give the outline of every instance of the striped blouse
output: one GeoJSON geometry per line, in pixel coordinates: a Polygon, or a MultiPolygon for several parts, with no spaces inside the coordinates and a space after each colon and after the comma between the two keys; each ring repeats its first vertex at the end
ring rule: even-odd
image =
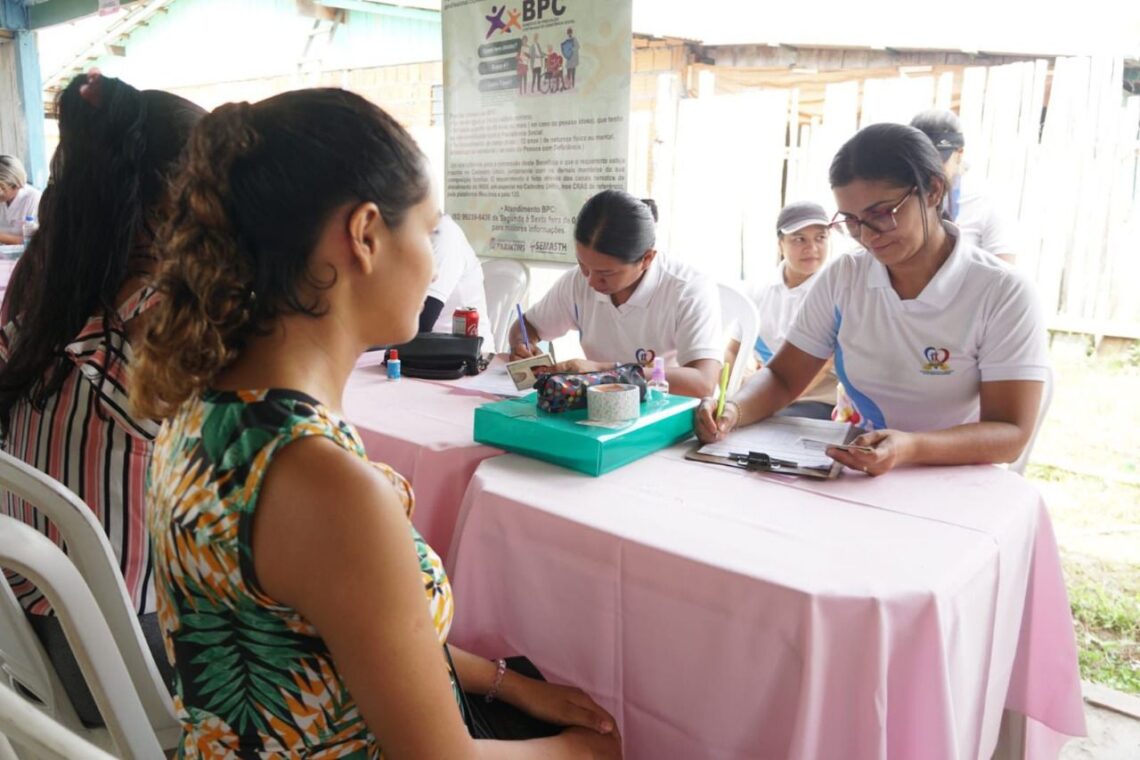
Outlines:
{"type": "MultiPolygon", "coordinates": [[[[151,557],[145,517],[146,474],[159,423],[132,417],[128,406],[128,370],[133,354],[123,326],[154,304],[153,290],[145,286],[127,299],[108,326],[102,316],[91,317],[64,352],[74,366],[55,395],[49,398],[43,411],[36,411],[28,401],[19,402],[11,411],[4,451],[62,482],[91,508],[103,526],[118,561],[129,595],[139,614],[155,612],[151,557]],[[112,356],[110,371],[102,375],[112,356]]],[[[56,527],[33,508],[11,494],[6,494],[0,510],[34,527],[62,546],[56,527]]],[[[50,614],[50,605],[27,580],[9,572],[9,582],[26,611],[37,614],[50,614]]],[[[16,322],[8,319],[6,305],[0,315],[0,362],[5,362],[18,329],[16,322]]]]}

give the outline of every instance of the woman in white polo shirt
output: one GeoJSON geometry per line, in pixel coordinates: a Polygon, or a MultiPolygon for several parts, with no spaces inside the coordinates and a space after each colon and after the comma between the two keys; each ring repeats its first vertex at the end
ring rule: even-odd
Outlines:
{"type": "Polygon", "coordinates": [[[666,360],[666,373],[672,394],[704,396],[715,392],[725,347],[721,324],[718,288],[713,280],[691,268],[661,256],[655,249],[655,221],[649,206],[626,192],[606,189],[589,199],[580,211],[575,228],[578,267],[565,273],[542,299],[525,313],[528,347],[517,322],[510,330],[511,358],[524,358],[538,353],[537,340],[557,338],[576,328],[586,358],[558,364],[557,372],[592,372],[637,360],[639,350],[650,351],[666,360]]]}
{"type": "Polygon", "coordinates": [[[841,148],[831,164],[830,179],[839,210],[833,223],[858,239],[866,250],[840,258],[823,271],[803,304],[786,341],[773,360],[728,403],[719,422],[713,419],[712,405],[706,401],[697,411],[696,428],[701,440],[718,440],[734,427],[765,419],[797,396],[832,355],[838,376],[869,430],[855,441],[874,449],[867,454],[829,448],[827,454],[850,467],[877,475],[904,464],[958,464],[1014,461],[1032,434],[1049,368],[1043,315],[1031,284],[996,258],[965,241],[954,225],[941,219],[942,200],[948,185],[937,150],[920,130],[898,124],[875,124],[860,131],[841,148]]]}
{"type": "MultiPolygon", "coordinates": [[[[768,363],[783,343],[801,304],[815,282],[817,273],[825,266],[830,249],[829,220],[824,207],[809,201],[788,203],[779,213],[776,228],[780,262],[770,278],[749,290],[749,296],[757,308],[759,330],[753,351],[761,367],[768,363]]],[[[831,419],[837,393],[837,381],[830,361],[798,399],[781,411],[779,415],[831,419]]],[[[735,362],[740,346],[739,327],[727,351],[728,362],[735,362]]]]}
{"type": "Polygon", "coordinates": [[[23,244],[23,224],[29,214],[38,220],[38,210],[40,191],[27,184],[27,178],[24,166],[16,157],[8,155],[0,155],[0,244],[23,244]]]}

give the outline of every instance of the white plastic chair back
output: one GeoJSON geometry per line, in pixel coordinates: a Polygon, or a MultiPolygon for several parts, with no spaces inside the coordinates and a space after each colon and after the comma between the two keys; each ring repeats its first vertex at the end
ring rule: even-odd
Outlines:
{"type": "Polygon", "coordinates": [[[0,578],[0,681],[14,685],[18,683],[42,702],[46,711],[53,715],[62,715],[65,722],[72,724],[79,720],[40,642],[34,632],[10,586],[0,578]]]}
{"type": "MultiPolygon", "coordinates": [[[[5,515],[0,517],[0,568],[14,570],[30,580],[50,602],[60,622],[67,640],[119,754],[131,758],[160,758],[164,756],[157,737],[144,710],[110,630],[88,586],[68,557],[49,539],[24,523],[5,515]]],[[[78,723],[67,727],[76,733],[98,737],[99,731],[86,728],[78,723]]]]}
{"type": "Polygon", "coordinates": [[[735,325],[739,327],[741,339],[741,346],[729,376],[728,393],[731,394],[738,390],[758,335],[759,321],[755,306],[745,293],[736,286],[718,282],[722,315],[722,323],[727,329],[735,325]]]}
{"type": "Polygon", "coordinates": [[[1052,370],[1048,370],[1047,377],[1043,385],[1040,405],[1034,429],[1025,447],[1019,457],[1008,466],[1011,471],[1024,475],[1024,471],[1029,461],[1031,453],[1051,403],[1053,392],[1053,375],[1052,370]]]}
{"type": "Polygon", "coordinates": [[[0,684],[0,760],[18,757],[6,739],[10,738],[23,750],[42,760],[114,760],[113,756],[87,741],[60,723],[51,719],[5,685],[0,684]]]}
{"type": "Polygon", "coordinates": [[[507,351],[507,346],[509,327],[516,318],[516,305],[521,303],[529,287],[530,281],[529,269],[521,262],[509,259],[493,259],[482,262],[485,295],[487,300],[488,317],[491,322],[496,352],[507,351]]]}
{"type": "MultiPolygon", "coordinates": [[[[55,525],[68,548],[68,556],[88,586],[110,630],[152,727],[165,748],[176,747],[182,728],[176,718],[170,694],[158,670],[142,632],[134,607],[130,600],[111,546],[99,522],[89,508],[70,490],[54,479],[11,455],[0,451],[0,492],[9,491],[37,509],[55,525]]],[[[40,678],[35,684],[26,684],[35,691],[46,686],[40,678]]]]}

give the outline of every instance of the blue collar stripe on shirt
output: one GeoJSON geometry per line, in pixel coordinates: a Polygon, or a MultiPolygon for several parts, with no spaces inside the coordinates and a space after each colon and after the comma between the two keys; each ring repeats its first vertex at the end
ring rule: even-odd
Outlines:
{"type": "Polygon", "coordinates": [[[761,337],[757,337],[754,345],[754,349],[764,364],[768,363],[772,357],[774,352],[772,351],[761,337]]]}
{"type": "Polygon", "coordinates": [[[836,374],[847,395],[863,419],[870,423],[873,429],[878,430],[886,429],[885,418],[880,408],[868,397],[852,385],[845,370],[845,364],[842,349],[838,341],[838,335],[842,320],[841,312],[836,307],[835,312],[835,331],[836,339],[835,366],[836,374]]]}

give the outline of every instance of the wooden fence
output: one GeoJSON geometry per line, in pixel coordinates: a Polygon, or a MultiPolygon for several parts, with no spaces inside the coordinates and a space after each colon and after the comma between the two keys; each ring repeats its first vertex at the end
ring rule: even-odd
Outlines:
{"type": "Polygon", "coordinates": [[[680,77],[661,74],[654,116],[631,121],[631,190],[657,197],[661,210],[661,247],[725,279],[752,278],[769,271],[775,261],[775,217],[783,201],[810,199],[834,207],[826,172],[836,149],[860,127],[880,121],[906,121],[928,107],[955,108],[962,119],[969,173],[980,175],[993,196],[1016,217],[1019,229],[1018,267],[1036,281],[1054,328],[1140,339],[1140,96],[1130,96],[1122,89],[1123,61],[1111,58],[1059,58],[986,67],[969,67],[929,75],[828,83],[821,114],[803,123],[797,88],[771,88],[731,94],[709,94],[715,71],[701,73],[700,97],[682,97],[680,77]]]}

